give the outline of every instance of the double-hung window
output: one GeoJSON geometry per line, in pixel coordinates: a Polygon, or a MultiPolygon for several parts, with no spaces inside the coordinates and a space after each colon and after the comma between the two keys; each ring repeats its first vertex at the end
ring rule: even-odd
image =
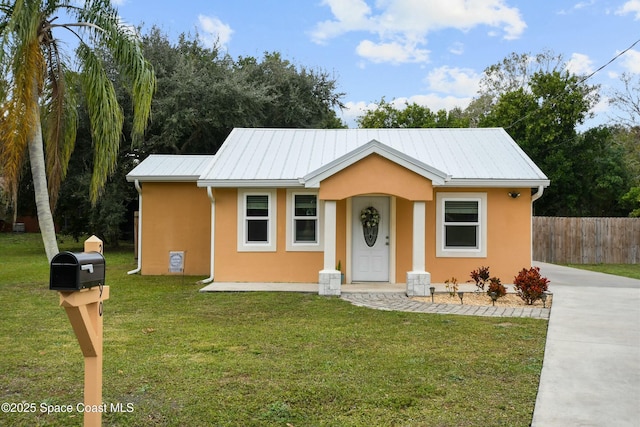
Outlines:
{"type": "Polygon", "coordinates": [[[269,240],[269,195],[265,194],[248,194],[246,197],[246,208],[245,212],[246,230],[245,243],[251,244],[254,243],[259,243],[268,244],[269,240]]]}
{"type": "Polygon", "coordinates": [[[293,194],[293,220],[294,224],[293,231],[294,231],[293,242],[297,244],[299,243],[306,244],[314,244],[318,242],[318,216],[317,195],[313,194],[293,194]]]}
{"type": "Polygon", "coordinates": [[[444,257],[486,257],[486,193],[437,193],[437,218],[438,222],[437,243],[437,255],[444,257]]]}
{"type": "Polygon", "coordinates": [[[323,204],[319,202],[317,191],[290,189],[287,192],[287,226],[286,230],[287,240],[287,251],[322,251],[321,238],[322,228],[320,219],[321,211],[323,204]]]}
{"type": "Polygon", "coordinates": [[[239,224],[238,225],[238,251],[275,251],[276,247],[276,232],[276,195],[275,191],[260,191],[240,190],[238,197],[239,224]]]}
{"type": "Polygon", "coordinates": [[[445,249],[478,249],[479,245],[479,233],[480,229],[479,216],[479,200],[444,200],[444,245],[445,249]]]}

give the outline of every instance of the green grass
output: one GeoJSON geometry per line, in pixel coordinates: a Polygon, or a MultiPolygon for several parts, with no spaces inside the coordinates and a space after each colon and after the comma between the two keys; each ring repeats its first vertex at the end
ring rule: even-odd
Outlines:
{"type": "MultiPolygon", "coordinates": [[[[103,414],[103,426],[524,426],[530,425],[543,357],[547,324],[545,320],[478,317],[377,311],[356,307],[340,299],[293,293],[199,293],[195,278],[128,276],[125,272],[136,267],[130,250],[113,252],[106,248],[107,280],[111,298],[104,302],[104,373],[103,394],[104,402],[130,404],[134,412],[103,414]]],[[[37,413],[0,413],[0,425],[25,426],[81,426],[82,413],[42,415],[40,404],[64,405],[82,403],[83,383],[82,355],[57,293],[48,290],[48,266],[38,235],[1,234],[0,239],[0,402],[36,402],[37,413]]],[[[66,241],[60,249],[81,250],[81,244],[66,241]]]]}
{"type": "Polygon", "coordinates": [[[570,264],[569,267],[577,268],[621,276],[637,279],[640,279],[640,264],[570,264]]]}

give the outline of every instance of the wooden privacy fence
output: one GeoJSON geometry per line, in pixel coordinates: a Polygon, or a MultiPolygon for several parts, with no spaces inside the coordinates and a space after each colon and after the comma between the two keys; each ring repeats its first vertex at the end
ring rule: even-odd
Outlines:
{"type": "Polygon", "coordinates": [[[567,264],[596,264],[600,263],[621,264],[635,264],[640,263],[640,218],[599,218],[547,217],[533,217],[533,259],[538,261],[545,262],[567,264]]]}

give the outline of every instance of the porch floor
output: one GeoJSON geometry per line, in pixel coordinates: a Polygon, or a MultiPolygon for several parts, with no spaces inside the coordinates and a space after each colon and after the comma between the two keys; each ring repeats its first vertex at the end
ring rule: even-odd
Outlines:
{"type": "MultiPolygon", "coordinates": [[[[213,282],[200,289],[200,292],[250,292],[254,291],[271,292],[293,292],[318,293],[318,283],[290,283],[268,282],[213,282]]],[[[341,293],[406,293],[406,283],[398,283],[394,284],[378,282],[358,282],[360,283],[344,284],[342,286],[341,293]]],[[[476,290],[475,284],[463,283],[458,285],[460,291],[469,292],[476,290]]],[[[436,287],[436,292],[447,292],[445,283],[433,283],[432,286],[436,287]]]]}
{"type": "MultiPolygon", "coordinates": [[[[255,291],[278,292],[295,292],[318,293],[318,283],[288,283],[266,282],[213,282],[200,289],[200,292],[250,292],[255,291]]],[[[397,284],[371,282],[369,283],[363,283],[343,284],[341,292],[346,293],[351,292],[360,293],[398,293],[405,292],[407,286],[403,283],[397,284]]]]}

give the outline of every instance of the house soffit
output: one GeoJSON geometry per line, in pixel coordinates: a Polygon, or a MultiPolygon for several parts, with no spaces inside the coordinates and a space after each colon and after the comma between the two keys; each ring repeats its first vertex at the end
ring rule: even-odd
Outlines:
{"type": "Polygon", "coordinates": [[[307,174],[300,181],[306,188],[319,188],[320,182],[337,173],[372,154],[376,154],[409,170],[432,181],[433,185],[444,185],[452,176],[423,162],[384,144],[374,139],[367,143],[307,174]]]}

